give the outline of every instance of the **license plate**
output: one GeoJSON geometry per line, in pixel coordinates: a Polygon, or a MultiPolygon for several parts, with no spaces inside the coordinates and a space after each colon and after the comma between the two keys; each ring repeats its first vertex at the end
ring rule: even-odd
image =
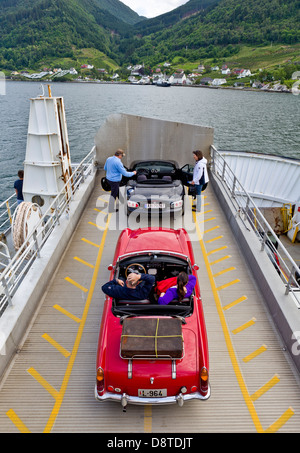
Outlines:
{"type": "Polygon", "coordinates": [[[147,209],[164,209],[165,207],[165,203],[152,203],[150,204],[146,204],[145,207],[147,209]]]}
{"type": "Polygon", "coordinates": [[[138,396],[141,397],[148,397],[153,398],[158,397],[166,397],[167,395],[167,389],[139,389],[138,392],[138,396]]]}

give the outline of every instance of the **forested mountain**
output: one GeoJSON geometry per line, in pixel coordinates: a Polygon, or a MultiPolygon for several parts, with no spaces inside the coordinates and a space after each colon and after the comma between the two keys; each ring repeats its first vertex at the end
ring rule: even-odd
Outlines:
{"type": "Polygon", "coordinates": [[[186,19],[200,11],[205,11],[209,8],[214,6],[221,1],[219,0],[190,0],[185,4],[171,11],[156,17],[138,22],[135,27],[135,31],[145,36],[162,30],[166,27],[172,26],[179,22],[183,19],[186,19]]]}
{"type": "Polygon", "coordinates": [[[0,69],[20,69],[24,68],[37,69],[45,60],[63,58],[76,61],[75,53],[84,48],[95,49],[113,60],[118,65],[143,62],[147,65],[153,65],[179,56],[193,62],[206,57],[216,58],[234,54],[238,50],[240,45],[258,46],[279,43],[292,45],[300,42],[299,22],[300,0],[246,0],[192,0],[170,12],[153,19],[142,18],[118,0],[0,0],[0,69]]]}
{"type": "MultiPolygon", "coordinates": [[[[143,35],[142,39],[136,36],[129,42],[133,50],[134,60],[146,59],[149,64],[167,59],[172,59],[175,55],[184,57],[192,61],[200,58],[225,56],[238,50],[240,45],[250,45],[255,46],[279,43],[286,44],[300,43],[300,0],[249,0],[245,1],[239,0],[220,0],[214,4],[206,4],[206,9],[201,9],[188,17],[183,17],[173,25],[169,27],[163,26],[161,30],[147,36],[143,35]]],[[[202,3],[202,1],[192,0],[186,5],[193,3],[202,3]]],[[[138,31],[142,25],[138,23],[135,27],[138,31]]],[[[157,25],[159,18],[157,18],[153,25],[157,25]]],[[[169,18],[165,15],[164,22],[169,18]]],[[[126,55],[126,48],[122,50],[126,55]]]]}
{"type": "Polygon", "coordinates": [[[114,40],[111,33],[124,35],[130,31],[131,27],[127,21],[135,22],[139,16],[117,0],[0,0],[0,64],[12,69],[18,67],[32,67],[46,56],[61,57],[72,57],[74,48],[83,48],[88,47],[97,49],[112,57],[117,57],[114,53],[114,40]],[[121,17],[125,20],[120,20],[109,11],[113,11],[121,17]],[[119,4],[120,10],[116,9],[119,4]]]}

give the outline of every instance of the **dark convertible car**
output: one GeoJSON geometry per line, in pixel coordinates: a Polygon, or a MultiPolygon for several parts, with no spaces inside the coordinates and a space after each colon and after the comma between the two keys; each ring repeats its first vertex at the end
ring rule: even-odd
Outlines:
{"type": "Polygon", "coordinates": [[[155,213],[160,214],[166,213],[173,215],[177,213],[184,214],[184,197],[185,193],[184,186],[192,177],[193,166],[186,165],[181,169],[175,161],[155,160],[134,161],[128,171],[137,171],[135,177],[125,180],[122,185],[125,185],[125,208],[128,215],[132,212],[145,213],[151,214],[155,213]]]}

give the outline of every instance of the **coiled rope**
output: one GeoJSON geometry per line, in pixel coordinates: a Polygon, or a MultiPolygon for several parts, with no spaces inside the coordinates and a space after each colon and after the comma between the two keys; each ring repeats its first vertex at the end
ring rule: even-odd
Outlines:
{"type": "Polygon", "coordinates": [[[36,211],[40,208],[36,204],[29,202],[21,202],[18,206],[15,212],[12,227],[13,243],[16,250],[18,250],[24,243],[28,234],[28,227],[27,222],[31,215],[32,211],[36,211]]]}

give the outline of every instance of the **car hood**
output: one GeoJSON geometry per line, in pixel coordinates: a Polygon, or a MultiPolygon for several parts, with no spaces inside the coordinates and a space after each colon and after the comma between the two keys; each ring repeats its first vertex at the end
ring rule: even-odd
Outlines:
{"type": "Polygon", "coordinates": [[[172,252],[182,254],[186,256],[190,256],[192,252],[188,249],[189,241],[188,235],[184,229],[161,229],[141,228],[137,230],[123,230],[121,242],[122,246],[119,251],[120,256],[121,254],[137,252],[144,250],[153,250],[153,246],[155,243],[155,249],[172,253],[172,252]]]}

